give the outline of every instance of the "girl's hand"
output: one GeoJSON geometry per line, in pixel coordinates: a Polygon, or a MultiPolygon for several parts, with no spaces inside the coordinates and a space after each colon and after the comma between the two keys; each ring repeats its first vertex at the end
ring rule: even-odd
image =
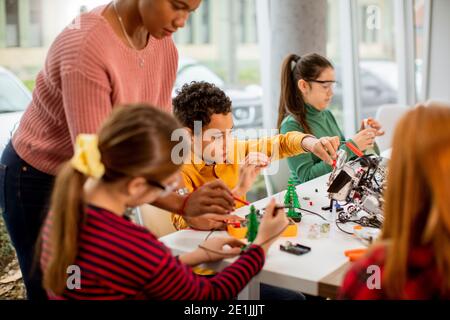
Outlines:
{"type": "Polygon", "coordinates": [[[368,128],[372,128],[376,130],[376,136],[381,136],[385,134],[385,133],[382,129],[382,127],[380,123],[376,120],[372,118],[367,118],[362,121],[361,127],[360,131],[361,131],[368,128]]]}
{"type": "Polygon", "coordinates": [[[369,129],[364,129],[362,130],[353,137],[352,138],[358,148],[363,152],[369,148],[374,146],[377,130],[372,128],[367,128],[369,129]]]}
{"type": "Polygon", "coordinates": [[[233,190],[234,194],[241,197],[245,196],[252,186],[262,169],[266,168],[270,164],[270,160],[268,156],[263,153],[256,152],[252,153],[249,153],[245,159],[244,164],[240,167],[239,180],[237,186],[233,190]]]}
{"type": "Polygon", "coordinates": [[[338,136],[332,137],[323,137],[319,139],[313,136],[306,136],[302,141],[302,146],[304,150],[312,153],[328,164],[332,165],[334,159],[336,159],[336,152],[340,144],[340,140],[338,136]]]}
{"type": "Polygon", "coordinates": [[[197,250],[201,251],[203,259],[200,263],[214,262],[219,261],[225,258],[230,258],[238,255],[241,253],[241,249],[245,244],[237,239],[233,238],[228,238],[219,237],[215,238],[211,238],[202,243],[197,250]]]}
{"type": "Polygon", "coordinates": [[[281,236],[281,234],[288,225],[288,219],[283,209],[275,210],[276,204],[275,199],[272,199],[269,204],[266,208],[264,216],[261,220],[261,224],[259,225],[257,237],[253,243],[262,247],[266,253],[271,245],[281,236]]]}

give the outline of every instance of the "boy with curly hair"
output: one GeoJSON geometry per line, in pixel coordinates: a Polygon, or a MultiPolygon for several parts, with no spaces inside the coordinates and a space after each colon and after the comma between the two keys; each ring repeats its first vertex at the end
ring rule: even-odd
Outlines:
{"type": "MultiPolygon", "coordinates": [[[[232,191],[235,196],[243,199],[262,169],[268,166],[271,160],[276,160],[297,155],[306,152],[312,152],[325,161],[331,164],[336,155],[335,152],[339,145],[339,137],[326,137],[318,139],[313,136],[298,132],[293,132],[252,140],[237,140],[230,134],[233,127],[232,102],[221,89],[214,85],[206,82],[193,82],[183,86],[173,101],[173,107],[174,115],[191,134],[193,143],[189,162],[184,164],[182,168],[182,174],[185,186],[190,192],[206,183],[220,178],[232,191]]],[[[221,229],[224,225],[224,220],[228,217],[213,214],[192,218],[184,218],[174,213],[171,220],[178,230],[190,227],[202,230],[221,229]]],[[[237,208],[242,204],[236,204],[237,208]]]]}

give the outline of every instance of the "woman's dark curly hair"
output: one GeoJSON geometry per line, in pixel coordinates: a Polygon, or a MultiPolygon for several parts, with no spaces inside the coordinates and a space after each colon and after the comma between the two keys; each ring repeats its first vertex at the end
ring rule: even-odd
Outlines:
{"type": "Polygon", "coordinates": [[[232,104],[230,98],[219,88],[213,84],[205,82],[191,82],[190,84],[186,84],[177,92],[177,96],[173,100],[173,111],[175,116],[181,123],[184,126],[194,130],[194,121],[202,121],[202,128],[210,123],[212,114],[226,114],[230,113],[232,104]]]}

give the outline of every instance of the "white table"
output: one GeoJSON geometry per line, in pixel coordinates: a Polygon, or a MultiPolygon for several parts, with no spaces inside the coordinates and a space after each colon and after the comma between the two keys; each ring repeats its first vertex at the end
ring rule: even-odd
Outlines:
{"type": "MultiPolygon", "coordinates": [[[[302,220],[299,224],[299,230],[297,238],[281,238],[274,243],[269,250],[263,270],[254,278],[239,298],[244,299],[259,299],[259,286],[260,282],[317,296],[320,295],[319,288],[321,281],[345,266],[349,261],[344,254],[345,250],[361,248],[365,246],[359,240],[336,229],[335,224],[331,224],[329,238],[311,239],[307,237],[310,226],[315,223],[324,222],[318,216],[307,214],[303,214],[302,220]],[[287,240],[302,244],[312,248],[311,252],[301,256],[294,255],[280,251],[279,245],[287,240]]],[[[298,186],[297,191],[302,208],[322,214],[325,218],[330,219],[332,214],[328,211],[322,211],[321,207],[328,205],[329,201],[326,191],[326,184],[329,175],[325,175],[298,186]],[[309,197],[311,200],[304,200],[303,197],[309,197]],[[309,201],[313,201],[313,206],[310,206],[309,201]]],[[[204,240],[208,232],[189,230],[182,230],[159,239],[171,249],[175,255],[192,251],[204,240]]],[[[232,263],[236,258],[224,260],[218,263],[208,264],[209,268],[218,271],[232,263]]],[[[256,208],[264,208],[271,198],[265,198],[254,203],[256,208]]],[[[248,212],[248,206],[236,210],[235,215],[245,216],[248,212]]],[[[279,203],[283,203],[284,191],[273,196],[279,203]]],[[[227,236],[226,231],[216,232],[211,236],[227,236]]],[[[352,226],[345,226],[350,232],[352,226]]]]}
{"type": "Polygon", "coordinates": [[[382,152],[381,153],[380,155],[385,158],[389,159],[391,158],[392,148],[388,148],[390,149],[387,149],[382,152]]]}

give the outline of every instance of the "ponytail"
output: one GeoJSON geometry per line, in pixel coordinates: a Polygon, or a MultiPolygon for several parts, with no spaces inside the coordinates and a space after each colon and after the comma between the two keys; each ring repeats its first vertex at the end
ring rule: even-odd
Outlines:
{"type": "Polygon", "coordinates": [[[83,187],[87,179],[87,177],[78,171],[68,162],[62,168],[56,179],[51,203],[50,213],[47,219],[52,219],[48,222],[51,227],[48,235],[49,239],[49,254],[43,251],[42,254],[47,254],[50,258],[44,272],[43,280],[44,288],[57,295],[62,294],[66,287],[67,275],[67,268],[75,262],[78,250],[78,239],[80,227],[83,221],[84,215],[83,187]]]}
{"type": "MultiPolygon", "coordinates": [[[[41,234],[43,242],[41,253],[44,262],[43,279],[44,288],[56,295],[61,295],[66,288],[67,276],[67,268],[76,262],[78,251],[79,236],[85,220],[85,207],[84,186],[89,176],[103,183],[113,183],[131,177],[143,177],[150,181],[162,181],[177,171],[180,166],[171,161],[171,150],[180,143],[170,139],[173,132],[182,126],[170,115],[151,106],[143,104],[122,106],[116,107],[100,129],[98,135],[81,134],[77,136],[73,158],[61,168],[56,178],[51,200],[50,212],[41,234]]],[[[185,141],[183,147],[188,148],[188,142],[185,141]]]]}

